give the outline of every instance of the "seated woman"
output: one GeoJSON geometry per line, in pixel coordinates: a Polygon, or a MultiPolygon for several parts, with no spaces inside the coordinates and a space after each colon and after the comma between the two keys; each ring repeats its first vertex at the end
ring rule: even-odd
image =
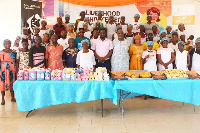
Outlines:
{"type": "Polygon", "coordinates": [[[164,70],[169,69],[169,70],[173,69],[173,65],[172,64],[175,59],[174,50],[172,48],[168,48],[168,42],[169,42],[168,38],[164,37],[166,38],[162,38],[161,43],[162,47],[160,47],[157,51],[158,68],[158,70],[164,70]]]}

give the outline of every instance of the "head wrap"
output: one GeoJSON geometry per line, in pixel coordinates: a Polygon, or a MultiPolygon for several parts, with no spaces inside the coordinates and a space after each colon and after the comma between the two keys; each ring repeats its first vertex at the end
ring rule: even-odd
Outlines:
{"type": "Polygon", "coordinates": [[[11,42],[9,39],[5,39],[3,42],[3,46],[5,47],[5,43],[8,42],[12,43],[11,42]]]}
{"type": "Polygon", "coordinates": [[[179,35],[177,31],[172,31],[171,33],[172,37],[175,33],[178,37],[179,35]]]}
{"type": "Polygon", "coordinates": [[[185,43],[183,41],[179,41],[178,44],[182,44],[185,49],[185,43]]]}
{"type": "Polygon", "coordinates": [[[47,26],[47,21],[46,20],[42,20],[41,23],[42,25],[42,22],[45,22],[47,26]]]}
{"type": "Polygon", "coordinates": [[[70,16],[71,15],[67,14],[65,15],[65,19],[66,17],[70,18],[70,16]]]}
{"type": "Polygon", "coordinates": [[[168,30],[166,29],[171,28],[172,31],[172,26],[166,26],[167,27],[164,29],[168,30]]]}
{"type": "Polygon", "coordinates": [[[196,44],[200,43],[200,37],[199,37],[195,40],[195,44],[196,44]]]}
{"type": "Polygon", "coordinates": [[[83,25],[83,26],[86,25],[88,26],[88,23],[84,22],[83,25]]]}
{"type": "Polygon", "coordinates": [[[82,44],[85,42],[89,45],[89,41],[86,39],[85,39],[81,41],[81,45],[82,44]]]}
{"type": "Polygon", "coordinates": [[[147,18],[150,17],[152,18],[152,15],[147,15],[147,18]]]}
{"type": "Polygon", "coordinates": [[[149,41],[145,44],[148,46],[150,45],[154,46],[154,42],[153,41],[149,41]]]}
{"type": "Polygon", "coordinates": [[[155,23],[152,27],[152,28],[155,27],[157,28],[157,25],[155,23]]]}
{"type": "Polygon", "coordinates": [[[134,17],[135,19],[135,17],[139,17],[140,19],[140,15],[139,14],[135,14],[134,17]]]}
{"type": "Polygon", "coordinates": [[[74,28],[74,24],[73,23],[69,23],[68,22],[67,27],[69,26],[73,26],[74,28]]]}
{"type": "Polygon", "coordinates": [[[79,14],[81,17],[81,13],[84,12],[85,14],[85,11],[81,11],[79,14]]]}
{"type": "Polygon", "coordinates": [[[128,30],[128,27],[132,27],[133,29],[133,25],[131,24],[130,23],[127,27],[128,30]]]}
{"type": "Polygon", "coordinates": [[[162,38],[161,43],[162,45],[164,41],[167,41],[169,44],[169,42],[168,38],[164,37],[165,38],[162,38]]]}
{"type": "Polygon", "coordinates": [[[55,34],[55,30],[54,29],[49,29],[48,31],[48,35],[49,34],[51,30],[54,31],[55,34]]]}
{"type": "Polygon", "coordinates": [[[161,30],[159,34],[160,38],[161,36],[162,32],[163,33],[167,34],[167,31],[165,30],[161,30]]]}
{"type": "Polygon", "coordinates": [[[40,28],[36,26],[35,26],[33,30],[35,31],[36,28],[40,30],[40,28]]]}
{"type": "Polygon", "coordinates": [[[121,25],[117,25],[115,29],[115,32],[117,32],[119,28],[123,28],[122,27],[121,25]]]}
{"type": "Polygon", "coordinates": [[[114,17],[113,15],[110,15],[109,18],[111,17],[115,18],[114,17]]]}
{"type": "Polygon", "coordinates": [[[96,28],[96,24],[99,23],[100,25],[100,29],[104,28],[103,27],[103,23],[102,23],[98,21],[95,23],[94,24],[94,28],[96,28]]]}
{"type": "Polygon", "coordinates": [[[98,16],[99,14],[103,15],[103,12],[102,11],[98,11],[97,14],[98,16]]]}
{"type": "Polygon", "coordinates": [[[85,17],[84,20],[84,22],[87,18],[89,21],[89,17],[85,17]]]}
{"type": "Polygon", "coordinates": [[[181,22],[178,26],[179,31],[180,30],[180,26],[183,25],[185,29],[185,25],[182,23],[181,22]]]}

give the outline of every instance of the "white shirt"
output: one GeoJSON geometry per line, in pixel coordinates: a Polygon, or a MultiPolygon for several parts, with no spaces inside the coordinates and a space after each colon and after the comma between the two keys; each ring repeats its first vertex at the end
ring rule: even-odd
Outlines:
{"type": "Polygon", "coordinates": [[[131,25],[133,25],[133,29],[132,32],[135,33],[140,31],[139,28],[140,22],[135,22],[131,25]]]}
{"type": "Polygon", "coordinates": [[[157,71],[156,56],[156,51],[153,50],[152,52],[147,52],[149,51],[145,50],[142,55],[143,60],[148,54],[150,56],[147,58],[145,63],[144,64],[144,70],[153,71],[157,71]]]}
{"type": "Polygon", "coordinates": [[[168,47],[173,49],[174,51],[178,51],[178,45],[177,44],[175,45],[174,46],[172,42],[168,44],[168,47]]]}
{"type": "Polygon", "coordinates": [[[86,53],[83,53],[83,50],[82,50],[78,52],[76,60],[76,64],[81,66],[79,67],[84,69],[85,68],[92,68],[93,70],[93,65],[96,65],[95,58],[94,54],[92,50],[88,50],[90,51],[86,53]]]}
{"type": "Polygon", "coordinates": [[[60,39],[59,38],[57,42],[59,42],[57,43],[63,46],[63,51],[67,48],[69,47],[68,40],[68,38],[65,39],[61,38],[60,39]]]}
{"type": "Polygon", "coordinates": [[[177,69],[183,70],[184,71],[188,70],[187,65],[187,58],[188,52],[184,50],[182,53],[178,50],[177,52],[176,50],[176,56],[175,61],[177,69]]]}

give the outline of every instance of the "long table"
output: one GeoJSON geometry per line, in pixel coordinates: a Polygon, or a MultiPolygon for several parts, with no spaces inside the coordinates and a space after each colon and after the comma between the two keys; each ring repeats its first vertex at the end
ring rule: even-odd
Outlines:
{"type": "Polygon", "coordinates": [[[162,80],[144,79],[140,79],[136,80],[119,80],[115,81],[115,84],[113,89],[114,93],[114,97],[113,102],[115,104],[117,104],[118,99],[117,98],[118,94],[118,90],[122,91],[121,92],[122,113],[122,116],[124,116],[124,106],[123,102],[124,96],[124,91],[133,93],[137,93],[143,95],[148,95],[156,97],[163,99],[181,102],[188,103],[199,106],[200,104],[200,80],[182,79],[172,79],[162,80]]]}
{"type": "Polygon", "coordinates": [[[111,81],[16,81],[13,86],[17,103],[18,111],[30,111],[29,113],[33,110],[53,105],[64,104],[74,102],[78,103],[97,100],[102,98],[102,105],[101,103],[102,111],[102,117],[103,115],[103,99],[113,99],[113,93],[114,81],[110,80],[111,81]]]}

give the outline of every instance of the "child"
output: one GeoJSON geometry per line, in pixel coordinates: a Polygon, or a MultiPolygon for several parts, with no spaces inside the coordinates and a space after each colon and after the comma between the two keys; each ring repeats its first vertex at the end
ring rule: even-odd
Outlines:
{"type": "MultiPolygon", "coordinates": [[[[102,28],[107,28],[106,24],[102,17],[103,17],[103,12],[102,11],[98,11],[97,14],[98,18],[97,16],[97,21],[93,23],[95,24],[96,22],[100,22],[102,24],[102,28]]],[[[93,24],[93,28],[97,28],[94,26],[93,24]]]]}
{"type": "Polygon", "coordinates": [[[160,41],[160,37],[158,33],[157,32],[158,29],[156,24],[155,23],[152,27],[153,35],[153,41],[159,43],[160,41]]]}
{"type": "Polygon", "coordinates": [[[67,24],[71,23],[69,22],[70,20],[70,16],[71,15],[67,14],[65,16],[65,21],[64,25],[66,29],[66,31],[68,31],[67,24]]]}
{"type": "Polygon", "coordinates": [[[95,59],[95,57],[93,51],[88,49],[89,47],[89,41],[87,40],[82,40],[81,42],[83,49],[84,50],[79,51],[77,57],[76,61],[77,67],[77,68],[81,69],[79,68],[90,68],[94,69],[96,64],[95,59]]]}
{"type": "Polygon", "coordinates": [[[173,69],[173,65],[172,64],[175,59],[174,52],[174,50],[173,49],[168,47],[168,42],[169,42],[168,38],[164,37],[163,39],[162,37],[161,43],[162,47],[160,47],[157,51],[158,68],[159,71],[169,69],[169,70],[173,69]]]}
{"type": "Polygon", "coordinates": [[[189,70],[188,69],[188,67],[190,63],[190,57],[189,53],[185,50],[184,51],[185,43],[183,41],[179,41],[178,44],[178,50],[176,51],[175,64],[175,66],[176,64],[175,69],[179,69],[185,71],[189,70]]]}
{"type": "Polygon", "coordinates": [[[30,49],[29,54],[29,61],[30,65],[32,68],[35,67],[45,67],[45,59],[44,61],[45,53],[45,47],[41,46],[42,40],[40,36],[37,36],[36,39],[36,45],[35,45],[30,49]]]}
{"type": "Polygon", "coordinates": [[[23,39],[22,41],[23,49],[19,52],[17,54],[17,58],[16,56],[17,62],[16,61],[17,69],[17,70],[22,68],[26,68],[24,69],[28,68],[29,64],[29,54],[28,43],[28,39],[23,39]]]}
{"type": "Polygon", "coordinates": [[[36,37],[39,36],[40,28],[36,26],[34,29],[34,35],[31,37],[32,41],[32,46],[36,45],[36,37]]]}
{"type": "Polygon", "coordinates": [[[91,31],[93,30],[92,25],[91,27],[90,21],[88,17],[85,17],[84,22],[86,22],[88,25],[88,30],[91,31]]]}
{"type": "Polygon", "coordinates": [[[85,11],[81,11],[79,14],[81,18],[76,20],[75,24],[75,28],[74,31],[78,33],[79,32],[79,28],[82,28],[82,24],[83,24],[85,17],[85,13],[86,15],[85,11]]]}
{"type": "Polygon", "coordinates": [[[172,39],[171,30],[172,32],[172,27],[171,26],[167,26],[166,29],[167,33],[166,37],[169,39],[169,43],[171,43],[172,39]]]}
{"type": "Polygon", "coordinates": [[[192,35],[191,34],[187,40],[187,42],[186,42],[189,47],[189,51],[194,48],[193,42],[194,36],[192,35]]]}
{"type": "Polygon", "coordinates": [[[110,15],[109,18],[107,25],[107,38],[111,40],[112,40],[112,36],[115,32],[116,24],[114,22],[114,16],[110,15]]]}
{"type": "Polygon", "coordinates": [[[154,42],[150,41],[148,41],[146,45],[147,45],[148,49],[144,51],[142,55],[142,59],[144,66],[144,70],[153,71],[157,71],[156,56],[156,51],[153,50],[154,42]]]}
{"type": "Polygon", "coordinates": [[[83,24],[83,28],[85,33],[84,34],[85,37],[90,38],[91,36],[91,32],[92,31],[88,30],[88,23],[84,22],[83,24]]]}
{"type": "Polygon", "coordinates": [[[126,32],[125,37],[130,43],[130,45],[132,45],[134,40],[134,35],[132,31],[133,29],[133,25],[129,24],[127,27],[127,34],[126,32]]]}
{"type": "Polygon", "coordinates": [[[140,22],[139,24],[140,15],[139,14],[135,14],[134,17],[133,30],[133,31],[131,32],[136,33],[140,31],[139,28],[140,22]]]}
{"type": "Polygon", "coordinates": [[[49,38],[49,43],[51,39],[51,37],[54,33],[55,35],[55,30],[54,29],[50,29],[48,30],[49,38]]]}
{"type": "Polygon", "coordinates": [[[117,24],[122,26],[122,31],[123,29],[124,34],[127,33],[127,25],[129,24],[125,23],[125,16],[121,16],[120,19],[121,19],[120,23],[117,24]]]}
{"type": "Polygon", "coordinates": [[[122,29],[122,26],[121,25],[117,25],[115,29],[115,32],[112,36],[112,41],[115,39],[119,38],[118,37],[117,33],[119,29],[122,29]]]}
{"type": "Polygon", "coordinates": [[[69,47],[68,42],[67,34],[66,30],[62,30],[61,32],[61,36],[60,40],[59,38],[57,42],[59,43],[58,44],[62,45],[63,46],[63,50],[67,49],[69,47]]]}
{"type": "Polygon", "coordinates": [[[11,100],[12,102],[16,102],[14,95],[13,87],[12,87],[15,80],[16,74],[15,76],[16,70],[16,66],[15,62],[16,56],[16,52],[15,52],[10,49],[11,45],[11,41],[7,39],[3,41],[3,45],[5,48],[0,53],[0,67],[1,65],[0,74],[1,75],[0,82],[0,89],[2,96],[2,100],[1,105],[5,105],[5,100],[4,95],[5,97],[5,91],[10,90],[11,94],[11,100]]]}
{"type": "MultiPolygon", "coordinates": [[[[155,42],[153,40],[153,35],[154,34],[150,33],[149,32],[147,40],[149,41],[153,41],[154,42],[153,49],[153,50],[157,51],[159,47],[159,44],[156,42],[155,42]]],[[[148,47],[147,44],[147,42],[144,42],[143,44],[144,46],[145,51],[148,47]]]]}
{"type": "Polygon", "coordinates": [[[173,49],[175,51],[179,50],[178,49],[178,44],[177,46],[178,40],[178,32],[174,31],[171,33],[172,37],[172,41],[173,42],[169,43],[168,47],[173,49]]]}
{"type": "Polygon", "coordinates": [[[76,48],[74,48],[74,38],[69,38],[68,40],[69,48],[68,48],[63,51],[62,60],[63,58],[64,67],[66,67],[75,68],[76,66],[76,58],[78,53],[78,49],[76,48]]]}
{"type": "Polygon", "coordinates": [[[68,29],[67,37],[70,38],[76,38],[76,32],[74,32],[74,25],[72,23],[68,23],[67,25],[68,29]]]}
{"type": "Polygon", "coordinates": [[[145,31],[147,34],[148,36],[149,33],[153,33],[152,28],[153,24],[154,25],[156,24],[152,22],[152,15],[147,15],[147,23],[145,25],[145,31]]]}
{"type": "Polygon", "coordinates": [[[91,44],[91,48],[92,46],[95,41],[95,40],[99,38],[99,31],[96,29],[95,28],[92,32],[92,35],[90,40],[91,44]]]}
{"type": "Polygon", "coordinates": [[[185,35],[185,38],[188,38],[187,33],[185,30],[185,25],[182,23],[181,22],[178,26],[178,30],[179,40],[181,35],[185,35]]]}
{"type": "Polygon", "coordinates": [[[56,34],[54,34],[53,36],[52,34],[51,41],[52,39],[52,44],[50,44],[47,46],[45,56],[47,67],[51,69],[51,70],[60,69],[58,68],[63,69],[63,63],[62,59],[63,47],[62,45],[58,44],[57,39],[58,41],[58,38],[56,34]]]}
{"type": "Polygon", "coordinates": [[[41,46],[44,46],[46,48],[49,44],[49,35],[50,34],[46,33],[44,34],[43,35],[43,40],[42,38],[43,41],[41,46]]]}
{"type": "Polygon", "coordinates": [[[161,30],[159,34],[160,40],[159,43],[161,48],[162,46],[162,44],[160,42],[162,39],[163,38],[165,38],[167,34],[167,31],[165,30],[161,30]]]}
{"type": "Polygon", "coordinates": [[[93,24],[94,29],[99,29],[97,30],[103,29],[103,23],[102,23],[98,21],[93,24]]]}
{"type": "Polygon", "coordinates": [[[91,47],[90,40],[90,39],[84,36],[84,32],[85,33],[83,28],[80,28],[79,31],[79,37],[76,37],[75,40],[75,47],[79,49],[80,50],[82,50],[83,49],[81,41],[87,39],[89,43],[88,42],[89,46],[89,49],[91,47]]]}
{"type": "Polygon", "coordinates": [[[41,37],[42,38],[45,33],[47,33],[48,28],[46,28],[47,24],[47,21],[46,20],[42,20],[41,23],[41,28],[39,34],[41,37]]]}

